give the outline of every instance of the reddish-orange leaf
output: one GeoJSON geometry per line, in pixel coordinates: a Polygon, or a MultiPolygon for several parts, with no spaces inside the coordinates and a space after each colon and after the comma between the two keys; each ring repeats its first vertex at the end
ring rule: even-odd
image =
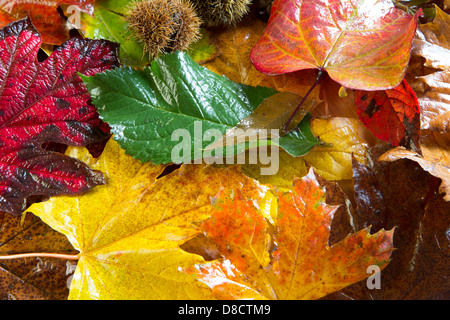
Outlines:
{"type": "Polygon", "coordinates": [[[225,252],[228,259],[232,260],[236,267],[245,273],[254,268],[258,268],[261,265],[267,265],[269,261],[268,251],[269,247],[269,239],[267,236],[267,223],[256,207],[252,202],[246,200],[241,191],[238,189],[234,192],[227,192],[223,191],[217,196],[216,203],[216,213],[212,219],[207,220],[202,223],[202,230],[214,241],[221,252],[225,252]],[[236,215],[230,215],[229,212],[234,212],[236,215]]]}
{"type": "Polygon", "coordinates": [[[247,298],[260,299],[267,297],[274,297],[264,268],[270,263],[270,236],[267,229],[269,225],[252,200],[247,198],[241,189],[231,190],[221,190],[214,200],[214,211],[210,219],[204,221],[201,226],[206,236],[212,240],[225,260],[216,260],[204,265],[199,265],[185,272],[197,274],[199,280],[210,286],[216,298],[221,299],[243,299],[247,298]],[[252,288],[252,283],[256,285],[257,289],[252,288]]]}
{"type": "Polygon", "coordinates": [[[419,150],[420,130],[420,109],[417,98],[414,92],[404,79],[397,87],[388,90],[372,91],[355,90],[354,93],[356,108],[358,116],[368,129],[378,138],[388,142],[396,146],[403,146],[415,151],[419,150]]]}
{"type": "Polygon", "coordinates": [[[215,242],[223,258],[187,269],[182,271],[195,275],[198,280],[208,285],[218,299],[317,299],[368,277],[368,267],[375,265],[382,269],[388,264],[393,248],[393,230],[387,231],[382,230],[371,236],[368,227],[331,246],[328,245],[331,224],[336,208],[325,203],[325,190],[321,188],[312,170],[304,178],[295,180],[293,191],[277,192],[278,204],[276,221],[272,224],[266,218],[274,215],[261,214],[265,207],[260,208],[253,200],[246,197],[242,191],[221,192],[216,200],[215,209],[210,219],[202,224],[205,234],[215,242]]]}
{"type": "Polygon", "coordinates": [[[327,71],[331,78],[348,88],[356,89],[375,90],[391,88],[397,86],[403,78],[409,61],[411,46],[417,25],[417,18],[422,13],[420,9],[414,17],[394,7],[392,0],[326,0],[274,0],[268,25],[263,35],[251,53],[251,58],[256,68],[264,73],[275,75],[305,69],[313,69],[317,68],[327,71]]]}
{"type": "MultiPolygon", "coordinates": [[[[48,0],[44,1],[40,0],[0,0],[0,27],[27,16],[30,17],[34,25],[40,33],[44,43],[50,44],[59,45],[69,39],[69,29],[64,18],[62,18],[57,10],[59,6],[63,4],[70,5],[76,5],[80,11],[93,15],[94,9],[94,4],[95,0],[48,0]]],[[[68,15],[76,13],[71,10],[68,15]]]]}

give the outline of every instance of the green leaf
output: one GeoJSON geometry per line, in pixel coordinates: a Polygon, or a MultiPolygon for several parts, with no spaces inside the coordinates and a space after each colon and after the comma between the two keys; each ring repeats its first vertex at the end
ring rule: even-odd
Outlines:
{"type": "Polygon", "coordinates": [[[313,147],[322,143],[319,139],[314,136],[311,130],[309,119],[310,119],[311,114],[307,113],[296,129],[289,132],[287,135],[283,136],[279,139],[279,143],[282,148],[291,155],[296,157],[304,155],[313,149],[313,147]]]}
{"type": "MultiPolygon", "coordinates": [[[[186,53],[179,52],[165,55],[153,61],[150,67],[146,67],[142,70],[134,70],[130,68],[118,68],[95,76],[82,78],[89,91],[101,118],[110,125],[115,138],[126,151],[126,153],[144,162],[162,163],[179,162],[187,163],[193,160],[217,156],[216,153],[205,155],[204,148],[222,136],[225,132],[238,124],[240,120],[248,116],[268,97],[277,92],[273,88],[253,87],[235,83],[224,76],[220,76],[195,63],[186,53]]],[[[305,134],[299,134],[295,131],[284,139],[292,150],[293,140],[302,140],[305,134]]],[[[309,130],[309,123],[305,123],[303,127],[309,130]]],[[[314,142],[311,147],[318,143],[314,142]]]]}
{"type": "Polygon", "coordinates": [[[85,37],[95,39],[106,39],[115,42],[120,43],[120,55],[123,64],[141,68],[149,63],[149,56],[144,51],[144,45],[137,40],[133,35],[123,17],[126,11],[127,6],[132,0],[97,0],[95,4],[95,17],[82,13],[81,22],[82,20],[82,32],[85,37]]]}

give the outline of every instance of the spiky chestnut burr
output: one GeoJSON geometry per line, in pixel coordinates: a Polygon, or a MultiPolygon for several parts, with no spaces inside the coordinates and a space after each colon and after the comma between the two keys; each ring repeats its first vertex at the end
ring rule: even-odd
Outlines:
{"type": "Polygon", "coordinates": [[[220,26],[234,24],[240,21],[244,15],[248,13],[250,4],[251,4],[252,0],[191,0],[198,14],[201,18],[205,26],[209,27],[216,26],[220,26]]]}
{"type": "Polygon", "coordinates": [[[200,28],[201,22],[192,4],[187,0],[135,0],[128,5],[125,18],[131,30],[139,41],[144,44],[144,50],[149,53],[150,58],[154,58],[161,54],[176,51],[184,51],[194,42],[200,37],[200,28]]]}

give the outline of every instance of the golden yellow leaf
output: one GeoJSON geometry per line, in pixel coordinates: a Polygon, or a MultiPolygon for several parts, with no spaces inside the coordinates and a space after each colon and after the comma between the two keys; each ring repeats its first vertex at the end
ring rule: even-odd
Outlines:
{"type": "Polygon", "coordinates": [[[295,157],[290,155],[282,149],[280,148],[278,162],[279,160],[278,170],[276,174],[270,175],[261,175],[261,167],[265,167],[265,165],[259,164],[245,164],[241,165],[242,171],[249,176],[259,181],[264,184],[269,184],[281,189],[283,188],[288,189],[292,188],[293,182],[294,177],[301,177],[307,174],[307,166],[304,159],[301,157],[295,157]]]}
{"type": "Polygon", "coordinates": [[[330,146],[317,146],[310,152],[302,157],[306,163],[314,168],[317,173],[327,180],[340,180],[352,178],[352,153],[360,163],[365,164],[367,160],[365,155],[368,145],[367,139],[364,138],[366,130],[361,122],[357,119],[337,117],[326,119],[316,119],[312,121],[311,125],[312,133],[330,146]]]}
{"type": "Polygon", "coordinates": [[[102,171],[107,178],[107,184],[91,190],[83,195],[54,197],[48,201],[32,205],[29,210],[38,216],[51,227],[66,235],[80,256],[70,289],[69,299],[206,299],[211,298],[204,287],[189,277],[178,271],[179,267],[190,265],[204,261],[201,256],[183,251],[179,246],[200,233],[194,224],[208,217],[212,208],[211,199],[223,187],[241,185],[257,199],[264,197],[265,189],[254,180],[246,177],[235,167],[220,169],[202,165],[184,165],[180,169],[158,178],[165,166],[141,162],[125,154],[116,141],[110,139],[99,159],[92,158],[84,148],[71,148],[67,151],[71,156],[82,160],[95,169],[102,171]]]}

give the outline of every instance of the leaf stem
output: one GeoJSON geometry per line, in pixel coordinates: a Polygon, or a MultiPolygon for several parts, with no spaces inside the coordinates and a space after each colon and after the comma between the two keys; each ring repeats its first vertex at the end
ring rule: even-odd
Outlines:
{"type": "Polygon", "coordinates": [[[321,69],[319,69],[319,71],[317,75],[317,77],[314,83],[303,98],[290,117],[284,127],[282,133],[285,134],[288,132],[288,128],[293,119],[300,108],[306,100],[307,98],[320,81],[324,73],[325,72],[321,69]]]}
{"type": "Polygon", "coordinates": [[[49,253],[25,253],[21,254],[3,255],[0,255],[0,260],[7,260],[24,258],[37,257],[42,257],[55,258],[71,260],[79,260],[80,256],[80,254],[74,255],[67,254],[49,253]]]}
{"type": "Polygon", "coordinates": [[[403,4],[398,1],[393,1],[395,7],[396,7],[408,13],[409,14],[414,15],[414,10],[408,5],[403,4]]]}

